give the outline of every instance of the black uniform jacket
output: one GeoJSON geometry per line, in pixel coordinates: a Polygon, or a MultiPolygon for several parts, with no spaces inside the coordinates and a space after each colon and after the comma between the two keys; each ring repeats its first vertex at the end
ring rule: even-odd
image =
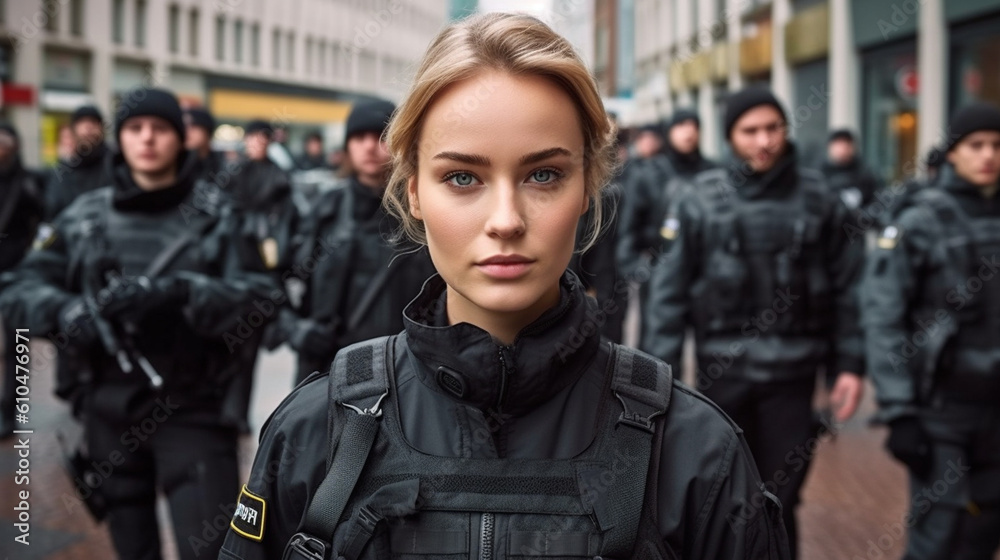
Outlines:
{"type": "MultiPolygon", "coordinates": [[[[396,354],[394,388],[402,430],[411,446],[427,454],[450,457],[507,458],[571,458],[586,448],[595,436],[594,408],[606,386],[608,352],[593,327],[587,328],[588,317],[597,311],[593,299],[584,296],[578,280],[569,272],[563,277],[561,302],[523,330],[511,346],[501,346],[487,332],[466,322],[448,326],[443,281],[437,275],[428,280],[419,296],[404,310],[405,348],[396,354]],[[466,389],[461,399],[439,385],[434,372],[444,364],[463,378],[466,389]],[[512,355],[514,364],[503,367],[500,355],[512,355]],[[492,434],[485,441],[470,434],[492,434]]],[[[676,381],[669,408],[654,440],[652,467],[658,469],[658,493],[644,497],[653,504],[659,536],[678,557],[697,560],[787,558],[785,534],[776,501],[765,492],[741,432],[716,406],[676,381]]],[[[316,374],[306,381],[274,412],[264,428],[247,489],[266,502],[262,540],[257,542],[230,530],[220,558],[279,559],[288,540],[296,532],[310,498],[326,474],[328,386],[326,374],[316,374]]]]}

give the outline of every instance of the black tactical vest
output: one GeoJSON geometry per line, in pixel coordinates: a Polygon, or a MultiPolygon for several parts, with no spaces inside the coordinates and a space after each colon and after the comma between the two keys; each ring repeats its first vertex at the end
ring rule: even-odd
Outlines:
{"type": "Polygon", "coordinates": [[[605,421],[589,448],[574,459],[494,459],[429,456],[409,446],[403,434],[394,396],[393,354],[403,349],[403,336],[378,339],[348,347],[337,355],[330,376],[330,431],[333,440],[327,478],[313,496],[303,525],[286,547],[284,559],[472,558],[485,559],[538,557],[561,558],[674,558],[655,531],[646,503],[651,444],[669,401],[672,382],[669,366],[631,349],[611,344],[606,397],[594,412],[605,421]]]}
{"type": "Polygon", "coordinates": [[[920,345],[922,353],[926,354],[927,382],[955,386],[948,390],[991,398],[1000,395],[1000,244],[1000,220],[995,217],[970,217],[951,194],[941,189],[923,189],[914,195],[913,204],[919,206],[931,233],[932,241],[927,257],[927,277],[918,280],[924,284],[910,318],[914,341],[919,343],[925,335],[929,343],[920,345]],[[948,319],[942,322],[942,312],[947,313],[948,319]],[[933,373],[945,374],[934,379],[933,373]]]}
{"type": "Polygon", "coordinates": [[[800,170],[797,186],[788,198],[748,200],[741,198],[729,182],[726,169],[718,169],[699,174],[694,189],[702,219],[701,242],[707,253],[701,275],[691,288],[694,324],[700,333],[737,332],[751,318],[774,312],[775,303],[784,297],[793,301],[786,311],[775,315],[770,331],[780,334],[820,335],[828,330],[831,313],[831,288],[826,263],[825,217],[829,214],[830,203],[818,176],[800,170]]]}

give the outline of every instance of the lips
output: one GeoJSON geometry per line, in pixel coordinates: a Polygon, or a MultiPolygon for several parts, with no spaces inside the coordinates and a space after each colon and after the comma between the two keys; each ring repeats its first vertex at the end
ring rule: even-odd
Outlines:
{"type": "Polygon", "coordinates": [[[509,280],[518,278],[526,274],[534,262],[533,260],[521,255],[497,255],[488,258],[476,263],[478,269],[488,276],[496,279],[509,280]]]}

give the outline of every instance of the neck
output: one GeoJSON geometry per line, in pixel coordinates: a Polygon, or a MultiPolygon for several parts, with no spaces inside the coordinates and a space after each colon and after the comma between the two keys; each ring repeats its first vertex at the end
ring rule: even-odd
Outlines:
{"type": "Polygon", "coordinates": [[[170,187],[175,183],[176,177],[176,166],[172,166],[167,169],[159,172],[151,173],[132,171],[131,176],[137,186],[144,191],[155,191],[170,187]]]}
{"type": "Polygon", "coordinates": [[[520,331],[537,319],[547,310],[559,304],[560,291],[558,282],[550,292],[546,294],[533,305],[523,310],[507,312],[497,312],[480,307],[459,293],[449,285],[446,294],[448,321],[450,325],[461,323],[470,323],[488,332],[491,336],[505,345],[512,345],[520,331]]]}
{"type": "Polygon", "coordinates": [[[984,198],[992,199],[997,193],[1000,188],[1000,183],[994,183],[990,185],[980,186],[979,188],[984,198]]]}
{"type": "Polygon", "coordinates": [[[198,157],[203,160],[208,158],[211,153],[211,146],[205,146],[198,149],[198,157]]]}

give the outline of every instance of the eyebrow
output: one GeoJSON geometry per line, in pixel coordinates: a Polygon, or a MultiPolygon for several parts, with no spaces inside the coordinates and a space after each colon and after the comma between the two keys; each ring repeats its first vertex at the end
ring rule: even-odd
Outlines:
{"type": "MultiPolygon", "coordinates": [[[[466,154],[458,152],[446,151],[437,154],[432,159],[436,160],[441,159],[450,160],[471,165],[488,166],[491,164],[490,159],[482,155],[472,154],[466,154]]],[[[523,165],[527,164],[536,163],[558,155],[567,156],[572,156],[570,151],[561,147],[554,147],[525,155],[519,159],[519,163],[523,165]]]]}

